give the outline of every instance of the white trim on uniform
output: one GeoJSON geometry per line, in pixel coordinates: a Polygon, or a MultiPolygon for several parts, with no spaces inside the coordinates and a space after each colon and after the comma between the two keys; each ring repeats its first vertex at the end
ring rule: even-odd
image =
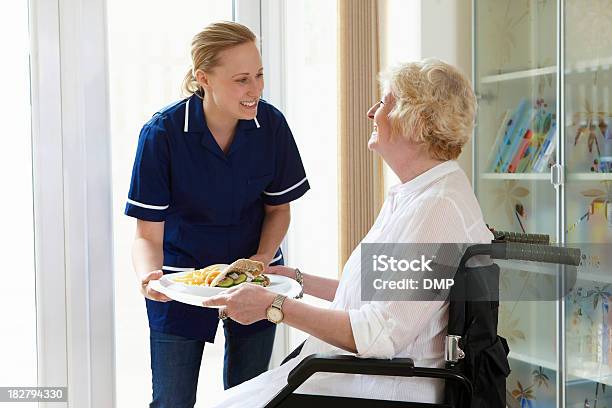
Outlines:
{"type": "Polygon", "coordinates": [[[278,192],[270,192],[264,191],[263,193],[269,196],[277,196],[282,195],[286,193],[295,189],[307,181],[307,177],[304,178],[304,179],[292,186],[282,191],[278,192]]]}
{"type": "Polygon", "coordinates": [[[194,268],[186,268],[178,267],[166,266],[162,266],[162,270],[164,270],[176,272],[182,272],[193,271],[196,269],[194,268]]]}
{"type": "Polygon", "coordinates": [[[189,128],[189,105],[190,99],[187,99],[185,111],[185,117],[184,128],[184,132],[187,133],[189,128]]]}
{"type": "Polygon", "coordinates": [[[148,209],[159,210],[164,210],[170,207],[168,206],[170,205],[161,206],[151,205],[138,202],[134,200],[128,198],[127,201],[129,203],[136,206],[148,209]]]}
{"type": "Polygon", "coordinates": [[[282,257],[282,253],[280,254],[276,257],[271,260],[270,263],[273,263],[281,259],[282,257]]]}
{"type": "Polygon", "coordinates": [[[260,125],[256,117],[254,119],[255,124],[257,128],[260,128],[260,125]]]}

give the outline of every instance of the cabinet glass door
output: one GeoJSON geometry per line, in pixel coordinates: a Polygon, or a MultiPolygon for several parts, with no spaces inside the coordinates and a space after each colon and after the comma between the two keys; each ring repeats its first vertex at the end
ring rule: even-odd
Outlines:
{"type": "MultiPolygon", "coordinates": [[[[497,230],[532,233],[549,234],[552,242],[556,241],[557,194],[550,181],[551,166],[556,163],[557,129],[557,2],[550,0],[474,0],[474,83],[479,99],[479,108],[474,145],[474,185],[486,222],[497,230]]],[[[499,262],[502,269],[500,287],[504,301],[500,302],[499,334],[507,339],[510,347],[510,363],[512,371],[507,381],[507,406],[555,407],[557,399],[557,345],[556,313],[557,303],[554,299],[542,300],[536,294],[542,284],[554,288],[554,281],[551,275],[545,276],[534,270],[518,270],[507,263],[499,262]],[[521,297],[504,296],[503,292],[523,294],[521,297]]]]}
{"type": "Polygon", "coordinates": [[[610,342],[610,331],[612,316],[609,306],[612,294],[612,201],[612,112],[610,104],[612,97],[612,0],[565,0],[564,5],[564,42],[563,93],[565,192],[565,240],[571,246],[579,246],[584,253],[576,285],[565,299],[566,331],[566,407],[597,407],[612,406],[612,391],[606,387],[612,384],[612,350],[610,342]]]}

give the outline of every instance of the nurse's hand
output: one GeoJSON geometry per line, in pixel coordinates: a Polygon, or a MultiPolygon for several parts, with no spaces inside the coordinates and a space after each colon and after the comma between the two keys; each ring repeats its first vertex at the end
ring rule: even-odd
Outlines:
{"type": "Polygon", "coordinates": [[[163,272],[161,270],[157,270],[148,273],[140,274],[140,292],[147,298],[155,301],[166,302],[172,300],[168,297],[162,293],[156,291],[150,287],[149,282],[153,280],[159,280],[163,276],[163,272]]]}
{"type": "Polygon", "coordinates": [[[262,254],[255,254],[249,258],[250,260],[262,262],[264,266],[264,273],[268,272],[269,265],[272,259],[272,257],[262,254]]]}
{"type": "Polygon", "coordinates": [[[276,294],[258,285],[247,283],[243,283],[227,290],[220,294],[209,298],[202,303],[204,307],[217,306],[225,306],[225,312],[226,316],[239,323],[246,325],[265,319],[266,319],[266,310],[273,303],[276,294]]]}

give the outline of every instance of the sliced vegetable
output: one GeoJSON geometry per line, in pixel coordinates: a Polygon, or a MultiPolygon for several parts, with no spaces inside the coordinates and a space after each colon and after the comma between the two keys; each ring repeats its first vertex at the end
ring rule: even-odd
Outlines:
{"type": "Polygon", "coordinates": [[[225,277],[225,278],[218,282],[217,286],[220,287],[229,287],[234,285],[235,283],[233,279],[229,277],[225,277]]]}

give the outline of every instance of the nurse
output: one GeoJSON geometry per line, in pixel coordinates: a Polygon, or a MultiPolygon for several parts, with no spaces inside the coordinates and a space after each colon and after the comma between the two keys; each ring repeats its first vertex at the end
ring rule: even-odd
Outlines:
{"type": "MultiPolygon", "coordinates": [[[[153,400],[150,407],[194,407],[200,365],[205,342],[213,342],[219,321],[218,310],[192,306],[173,301],[150,288],[149,283],[165,274],[196,269],[215,263],[230,263],[239,258],[251,258],[269,265],[283,264],[283,256],[279,247],[290,223],[290,202],[302,196],[310,188],[297,147],[285,118],[275,107],[260,99],[264,85],[262,64],[253,33],[245,26],[230,21],[210,24],[193,38],[191,51],[192,63],[183,84],[184,91],[192,96],[159,110],[144,126],[140,134],[125,213],[138,220],[133,248],[133,264],[138,277],[140,290],[145,297],[150,330],[151,365],[153,382],[153,400]]],[[[275,334],[275,325],[265,320],[246,326],[224,319],[225,347],[223,378],[225,389],[239,384],[267,370],[275,334]]]]}

